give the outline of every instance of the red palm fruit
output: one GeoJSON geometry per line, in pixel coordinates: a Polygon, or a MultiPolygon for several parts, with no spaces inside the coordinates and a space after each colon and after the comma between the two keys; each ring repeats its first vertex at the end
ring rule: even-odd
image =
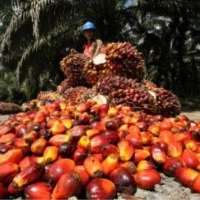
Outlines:
{"type": "Polygon", "coordinates": [[[21,171],[27,167],[28,166],[33,164],[33,162],[31,158],[31,156],[25,156],[19,163],[20,171],[21,171]]]}
{"type": "Polygon", "coordinates": [[[101,163],[104,159],[101,153],[92,153],[94,154],[88,154],[93,156],[91,157],[93,157],[100,161],[101,163]]]}
{"type": "Polygon", "coordinates": [[[70,140],[70,136],[65,134],[56,134],[58,135],[54,135],[49,139],[48,143],[54,146],[57,146],[58,147],[66,142],[68,142],[70,140]]]}
{"type": "Polygon", "coordinates": [[[145,131],[144,131],[142,132],[141,133],[141,139],[142,145],[150,145],[152,142],[152,136],[149,132],[145,131]]]}
{"type": "Polygon", "coordinates": [[[33,120],[33,122],[37,123],[41,123],[45,121],[46,119],[46,114],[42,111],[37,111],[33,120]]]}
{"type": "Polygon", "coordinates": [[[82,148],[86,150],[88,150],[90,146],[90,140],[88,136],[84,135],[85,136],[80,136],[82,137],[78,140],[77,145],[78,148],[82,148]]]}
{"type": "Polygon", "coordinates": [[[150,156],[150,152],[146,149],[135,149],[134,160],[134,161],[136,164],[140,162],[142,160],[148,159],[150,156]]]}
{"type": "Polygon", "coordinates": [[[48,172],[49,173],[45,176],[47,177],[55,183],[56,183],[63,173],[73,171],[75,167],[75,163],[72,159],[66,158],[62,158],[57,160],[49,167],[48,172]]]}
{"type": "Polygon", "coordinates": [[[90,104],[87,102],[82,102],[84,103],[80,103],[76,105],[76,111],[77,111],[81,113],[88,111],[90,108],[90,104]]]}
{"type": "Polygon", "coordinates": [[[90,178],[89,174],[87,173],[84,167],[84,165],[76,165],[74,169],[74,171],[78,173],[80,177],[80,179],[81,179],[83,184],[86,185],[88,182],[90,178]]]}
{"type": "Polygon", "coordinates": [[[122,162],[121,161],[120,166],[125,168],[129,170],[131,174],[133,174],[137,171],[135,163],[132,161],[125,161],[127,162],[122,162]]]}
{"type": "Polygon", "coordinates": [[[4,135],[8,133],[12,132],[13,128],[11,125],[1,125],[0,128],[0,136],[4,135]]]}
{"type": "Polygon", "coordinates": [[[7,151],[14,148],[14,146],[12,145],[4,144],[0,144],[0,154],[6,153],[7,151]]]}
{"type": "Polygon", "coordinates": [[[152,144],[150,151],[151,157],[153,160],[154,161],[158,164],[160,165],[161,163],[161,165],[165,163],[166,159],[166,155],[164,151],[156,144],[154,144],[153,146],[152,144]]]}
{"type": "Polygon", "coordinates": [[[185,148],[191,151],[196,152],[198,151],[199,146],[198,142],[192,139],[187,139],[189,140],[184,140],[184,144],[185,148]]]}
{"type": "Polygon", "coordinates": [[[98,135],[94,136],[94,137],[90,139],[90,152],[93,153],[101,153],[101,149],[103,145],[108,144],[108,140],[103,136],[101,135],[98,135]]]}
{"type": "Polygon", "coordinates": [[[192,183],[196,177],[197,177],[199,173],[196,171],[190,168],[186,167],[181,167],[183,168],[177,168],[175,171],[174,175],[177,181],[178,181],[183,185],[191,188],[192,184],[192,183]]]}
{"type": "Polygon", "coordinates": [[[101,148],[101,153],[104,159],[105,158],[109,155],[112,154],[118,154],[119,152],[118,147],[112,144],[108,143],[107,144],[103,144],[101,148]]]}
{"type": "Polygon", "coordinates": [[[51,126],[50,131],[52,135],[62,134],[66,134],[65,133],[67,129],[62,123],[56,120],[54,124],[51,126]]]}
{"type": "Polygon", "coordinates": [[[138,121],[134,124],[139,127],[140,131],[146,131],[147,130],[147,126],[146,122],[142,121],[138,121]]]}
{"type": "Polygon", "coordinates": [[[179,132],[175,134],[173,134],[173,140],[179,142],[185,142],[183,141],[192,139],[191,133],[189,131],[185,131],[183,132],[179,132]]]}
{"type": "Polygon", "coordinates": [[[10,184],[12,186],[17,190],[19,191],[23,190],[26,185],[32,183],[34,181],[38,180],[44,173],[44,166],[40,164],[36,163],[32,163],[34,164],[28,166],[21,171],[16,175],[15,176],[10,184]]]}
{"type": "Polygon", "coordinates": [[[112,171],[109,175],[109,179],[116,185],[116,188],[117,192],[122,193],[130,194],[134,194],[136,190],[136,185],[133,177],[131,173],[127,168],[123,167],[120,166],[112,171]]]}
{"type": "Polygon", "coordinates": [[[51,199],[52,188],[48,183],[44,182],[35,182],[37,183],[33,183],[25,187],[24,192],[26,199],[30,199],[34,200],[35,199],[51,199]]]}
{"type": "Polygon", "coordinates": [[[51,115],[47,120],[46,125],[48,129],[49,127],[49,129],[54,126],[55,123],[60,123],[60,119],[58,117],[54,116],[51,115]]]}
{"type": "Polygon", "coordinates": [[[88,124],[91,117],[90,116],[87,112],[82,112],[84,113],[80,113],[77,120],[79,124],[88,124]]]}
{"type": "Polygon", "coordinates": [[[106,176],[110,174],[111,170],[112,171],[120,165],[119,160],[119,155],[117,154],[111,154],[109,155],[103,160],[101,164],[102,164],[102,169],[105,176],[106,174],[106,176]]]}
{"type": "Polygon", "coordinates": [[[170,119],[171,118],[164,118],[163,121],[160,122],[159,126],[160,130],[170,130],[171,129],[173,125],[170,119]]]}
{"type": "Polygon", "coordinates": [[[200,163],[200,162],[196,154],[193,152],[189,150],[185,149],[182,154],[181,156],[181,160],[184,164],[185,166],[193,169],[196,169],[197,167],[200,163]]]}
{"type": "Polygon", "coordinates": [[[23,153],[21,149],[17,149],[17,148],[15,149],[11,149],[4,154],[0,154],[0,164],[6,163],[10,162],[18,164],[22,159],[23,157],[23,153]]]}
{"type": "Polygon", "coordinates": [[[183,163],[180,158],[175,158],[167,157],[167,158],[163,166],[163,172],[168,176],[174,176],[175,171],[176,169],[184,166],[183,163]]]}
{"type": "Polygon", "coordinates": [[[167,153],[170,157],[177,157],[181,156],[181,155],[183,151],[183,147],[182,143],[174,141],[172,141],[168,144],[167,153]]]}
{"type": "Polygon", "coordinates": [[[193,181],[191,187],[192,191],[199,193],[200,193],[200,186],[199,188],[200,184],[200,175],[198,172],[198,174],[193,181]]]}
{"type": "Polygon", "coordinates": [[[137,171],[141,171],[147,169],[154,169],[154,166],[152,162],[145,160],[143,160],[139,162],[137,166],[137,171]]]}
{"type": "Polygon", "coordinates": [[[132,125],[128,128],[128,132],[131,134],[133,134],[137,136],[140,136],[140,132],[141,132],[138,126],[132,125]]]}
{"type": "Polygon", "coordinates": [[[135,151],[135,149],[132,143],[128,140],[120,140],[117,145],[118,146],[120,159],[122,161],[126,161],[130,160],[133,156],[135,151]]]}
{"type": "Polygon", "coordinates": [[[77,196],[81,190],[82,184],[82,182],[78,173],[76,172],[74,172],[70,171],[72,172],[67,172],[63,174],[62,174],[54,188],[52,193],[51,198],[52,200],[61,199],[66,199],[72,196],[77,196]]]}
{"type": "Polygon", "coordinates": [[[85,159],[88,155],[88,151],[86,149],[78,148],[74,151],[74,152],[72,157],[76,164],[77,165],[82,165],[85,159]]]}
{"type": "Polygon", "coordinates": [[[43,156],[46,163],[50,163],[54,161],[58,158],[59,148],[55,146],[47,146],[43,152],[43,156]]]}
{"type": "Polygon", "coordinates": [[[90,177],[94,178],[95,177],[101,177],[103,174],[103,169],[100,161],[96,157],[90,156],[88,157],[86,157],[83,164],[87,173],[91,176],[90,177]]]}
{"type": "Polygon", "coordinates": [[[85,135],[86,133],[86,126],[84,125],[77,125],[67,131],[67,135],[68,133],[72,139],[75,140],[79,140],[81,136],[85,135]]]}
{"type": "Polygon", "coordinates": [[[160,184],[161,180],[161,176],[160,176],[159,172],[154,169],[144,169],[146,170],[137,171],[134,175],[134,179],[136,183],[137,186],[144,189],[154,189],[154,188],[156,184],[160,184]]]}
{"type": "Polygon", "coordinates": [[[103,178],[94,178],[87,184],[86,189],[86,198],[89,199],[94,200],[98,199],[100,200],[109,199],[113,199],[116,193],[116,188],[114,184],[111,180],[103,178]]]}
{"type": "Polygon", "coordinates": [[[148,126],[147,131],[151,133],[154,137],[158,137],[160,132],[160,128],[158,123],[156,122],[148,126]]]}
{"type": "Polygon", "coordinates": [[[42,154],[47,145],[47,140],[43,138],[39,138],[32,143],[30,148],[32,153],[38,155],[38,154],[42,154]]]}
{"type": "Polygon", "coordinates": [[[23,139],[24,139],[26,143],[31,144],[38,138],[39,134],[37,131],[32,130],[23,135],[23,139]]]}
{"type": "Polygon", "coordinates": [[[100,134],[103,136],[107,139],[109,143],[113,144],[117,144],[118,143],[120,138],[119,137],[118,131],[108,130],[106,131],[104,131],[100,134]]]}
{"type": "Polygon", "coordinates": [[[13,139],[16,137],[14,133],[8,133],[6,134],[1,136],[0,139],[0,143],[11,144],[13,139]]]}
{"type": "MultiPolygon", "coordinates": [[[[106,130],[105,125],[105,124],[100,121],[95,121],[90,124],[91,129],[95,129],[99,131],[99,132],[104,131],[106,130]]],[[[89,133],[87,134],[87,131],[86,134],[88,135],[89,135],[91,134],[89,133]]],[[[91,133],[92,136],[94,134],[92,133],[91,133]]]]}
{"type": "Polygon", "coordinates": [[[129,135],[128,133],[125,137],[125,140],[127,140],[131,142],[135,148],[142,148],[142,142],[140,133],[139,135],[131,133],[129,135]]]}
{"type": "Polygon", "coordinates": [[[167,144],[169,144],[172,140],[173,142],[173,135],[171,131],[169,130],[162,130],[162,132],[161,130],[158,139],[159,137],[160,141],[162,141],[167,144]]]}
{"type": "Polygon", "coordinates": [[[19,169],[19,168],[18,164],[10,162],[5,163],[1,164],[0,165],[0,182],[5,184],[6,183],[10,183],[15,175],[18,173],[19,169]]]}
{"type": "Polygon", "coordinates": [[[90,139],[95,136],[100,134],[100,130],[97,128],[93,128],[86,130],[86,136],[90,139]]]}
{"type": "Polygon", "coordinates": [[[3,183],[0,182],[0,199],[5,199],[5,198],[7,194],[7,190],[3,183]]]}

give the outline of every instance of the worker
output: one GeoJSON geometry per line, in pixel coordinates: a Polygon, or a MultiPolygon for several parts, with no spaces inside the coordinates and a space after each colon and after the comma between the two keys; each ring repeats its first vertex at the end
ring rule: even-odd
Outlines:
{"type": "Polygon", "coordinates": [[[86,40],[86,42],[83,47],[83,53],[91,58],[95,57],[98,53],[103,44],[103,43],[100,39],[96,39],[96,28],[94,24],[95,23],[93,23],[89,21],[88,21],[83,25],[82,29],[84,36],[86,40]]]}

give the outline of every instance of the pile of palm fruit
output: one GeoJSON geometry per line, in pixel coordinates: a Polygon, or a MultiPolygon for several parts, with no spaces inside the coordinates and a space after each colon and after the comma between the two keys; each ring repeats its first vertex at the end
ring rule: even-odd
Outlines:
{"type": "Polygon", "coordinates": [[[154,190],[155,186],[161,183],[162,178],[160,172],[164,173],[168,176],[172,176],[178,181],[189,188],[194,192],[200,193],[200,122],[191,120],[185,116],[179,114],[181,107],[178,97],[171,92],[144,79],[145,71],[145,65],[141,55],[136,48],[128,43],[112,43],[105,46],[101,51],[99,58],[92,60],[81,54],[71,54],[65,57],[60,63],[61,69],[66,76],[65,80],[58,86],[56,91],[50,92],[39,92],[37,99],[30,101],[27,110],[10,116],[0,124],[0,199],[11,199],[21,197],[27,199],[66,199],[72,196],[82,199],[112,199],[117,198],[119,193],[123,193],[134,196],[138,188],[149,190],[154,190]]]}

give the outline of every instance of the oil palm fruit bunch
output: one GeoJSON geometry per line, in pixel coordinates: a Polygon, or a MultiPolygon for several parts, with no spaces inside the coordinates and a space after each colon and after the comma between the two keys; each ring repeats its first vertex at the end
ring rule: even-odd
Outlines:
{"type": "Polygon", "coordinates": [[[166,117],[167,116],[173,116],[180,113],[181,109],[181,104],[179,98],[174,94],[170,91],[165,89],[162,87],[158,87],[153,83],[150,81],[145,81],[143,82],[146,88],[154,94],[155,94],[156,98],[155,102],[155,106],[157,110],[156,112],[162,114],[160,113],[164,113],[166,117]]]}
{"type": "Polygon", "coordinates": [[[102,48],[97,56],[88,62],[86,64],[83,69],[84,76],[86,79],[88,83],[93,84],[107,76],[115,76],[113,75],[123,76],[141,81],[144,77],[145,73],[145,63],[142,57],[140,52],[136,49],[136,47],[131,44],[127,42],[117,42],[115,43],[109,43],[102,48]]]}
{"type": "Polygon", "coordinates": [[[17,113],[21,111],[22,111],[21,106],[17,104],[13,103],[4,102],[0,102],[0,114],[4,114],[17,113]]]}
{"type": "Polygon", "coordinates": [[[114,105],[121,104],[128,105],[135,109],[133,110],[143,111],[150,114],[161,114],[165,116],[174,116],[180,113],[180,102],[177,96],[176,96],[171,92],[163,88],[159,88],[154,84],[150,82],[143,82],[139,83],[134,80],[123,77],[117,76],[112,77],[107,77],[97,83],[97,90],[99,93],[107,96],[110,103],[114,105]]]}
{"type": "Polygon", "coordinates": [[[73,87],[77,86],[82,85],[82,86],[86,84],[85,78],[84,78],[82,73],[83,67],[88,60],[89,62],[89,58],[83,54],[81,53],[70,53],[69,55],[63,58],[60,62],[60,68],[63,73],[64,73],[67,78],[63,84],[65,84],[65,87],[73,87]]]}

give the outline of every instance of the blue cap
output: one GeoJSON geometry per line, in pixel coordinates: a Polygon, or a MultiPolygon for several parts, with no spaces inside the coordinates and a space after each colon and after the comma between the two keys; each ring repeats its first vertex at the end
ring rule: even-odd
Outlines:
{"type": "Polygon", "coordinates": [[[88,30],[89,29],[96,30],[96,29],[95,25],[91,22],[89,22],[89,21],[85,23],[82,28],[82,31],[88,30]]]}

